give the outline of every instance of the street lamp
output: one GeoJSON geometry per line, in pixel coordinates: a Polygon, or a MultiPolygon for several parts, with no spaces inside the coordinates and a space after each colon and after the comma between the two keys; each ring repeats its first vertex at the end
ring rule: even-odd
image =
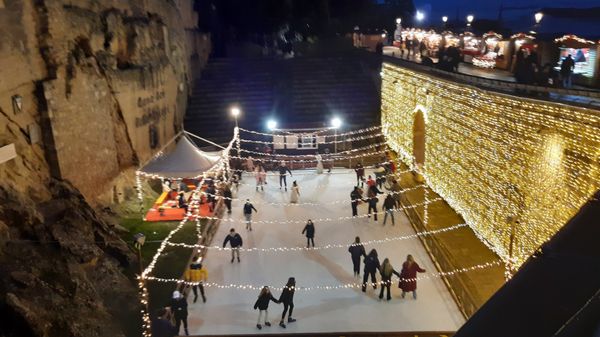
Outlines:
{"type": "Polygon", "coordinates": [[[542,12],[536,12],[534,16],[536,24],[537,26],[540,23],[544,15],[542,12]]]}
{"type": "Polygon", "coordinates": [[[416,20],[420,22],[424,20],[425,16],[426,15],[422,12],[421,11],[417,11],[415,16],[416,20]]]}
{"type": "Polygon", "coordinates": [[[402,33],[401,18],[397,17],[399,18],[396,18],[396,29],[394,33],[394,40],[399,41],[403,40],[402,39],[402,33]]]}
{"type": "Polygon", "coordinates": [[[443,16],[442,19],[442,20],[444,24],[448,21],[448,17],[447,16],[443,16]]]}
{"type": "Polygon", "coordinates": [[[467,21],[467,27],[470,27],[472,22],[473,22],[474,18],[474,15],[469,15],[466,17],[467,21]]]}
{"type": "Polygon", "coordinates": [[[396,24],[399,25],[401,24],[401,18],[396,18],[396,24]]]}
{"type": "Polygon", "coordinates": [[[238,116],[240,115],[241,111],[239,107],[232,107],[230,111],[231,115],[234,117],[235,121],[236,127],[238,127],[238,116]]]}
{"type": "Polygon", "coordinates": [[[331,121],[331,126],[334,130],[334,153],[337,153],[337,129],[339,129],[341,127],[342,123],[341,119],[338,117],[333,117],[331,121]]]}
{"type": "Polygon", "coordinates": [[[277,122],[275,120],[271,119],[267,121],[267,128],[271,131],[275,130],[277,126],[277,122]]]}

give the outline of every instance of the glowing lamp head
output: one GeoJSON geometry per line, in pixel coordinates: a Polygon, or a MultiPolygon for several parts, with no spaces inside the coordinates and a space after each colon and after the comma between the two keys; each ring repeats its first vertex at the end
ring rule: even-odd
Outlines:
{"type": "Polygon", "coordinates": [[[386,38],[386,34],[384,33],[382,33],[381,36],[381,38],[386,38]]]}
{"type": "Polygon", "coordinates": [[[400,24],[401,22],[401,18],[396,18],[396,24],[400,24]]]}
{"type": "Polygon", "coordinates": [[[447,16],[443,16],[442,19],[442,20],[445,24],[448,20],[448,17],[447,16]]]}
{"type": "Polygon", "coordinates": [[[541,21],[544,15],[542,12],[539,12],[534,15],[534,16],[536,24],[539,24],[541,21]]]}
{"type": "Polygon", "coordinates": [[[277,125],[277,122],[276,121],[271,119],[267,121],[267,128],[272,131],[272,130],[276,129],[277,125]]]}
{"type": "Polygon", "coordinates": [[[341,127],[342,123],[341,119],[337,117],[334,117],[331,121],[331,126],[335,129],[337,129],[341,127]]]}
{"type": "Polygon", "coordinates": [[[423,21],[425,17],[425,14],[422,12],[421,11],[417,11],[415,16],[417,21],[423,21]]]}
{"type": "Polygon", "coordinates": [[[238,107],[232,107],[230,111],[232,116],[236,118],[240,115],[241,111],[238,107]]]}
{"type": "Polygon", "coordinates": [[[474,15],[469,15],[466,17],[468,24],[469,22],[469,24],[473,22],[474,18],[474,15]]]}

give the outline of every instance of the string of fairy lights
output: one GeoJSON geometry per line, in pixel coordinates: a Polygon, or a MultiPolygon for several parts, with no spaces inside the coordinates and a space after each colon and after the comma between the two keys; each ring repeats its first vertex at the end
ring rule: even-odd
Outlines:
{"type": "MultiPolygon", "coordinates": [[[[336,136],[336,138],[344,138],[342,139],[338,139],[329,141],[324,140],[317,142],[320,144],[330,144],[350,142],[365,140],[369,140],[375,138],[381,137],[384,135],[381,133],[372,134],[362,136],[344,137],[336,136]]],[[[247,139],[239,139],[240,142],[245,143],[251,143],[267,145],[282,145],[280,146],[289,145],[285,142],[279,141],[266,141],[247,139]]]]}
{"type": "MultiPolygon", "coordinates": [[[[374,126],[372,127],[354,130],[342,133],[337,133],[337,137],[342,137],[359,134],[363,133],[367,133],[380,130],[382,126],[374,126]]],[[[282,134],[272,133],[265,133],[247,129],[239,128],[240,131],[253,134],[265,136],[270,137],[278,136],[282,136],[282,134]]],[[[325,132],[335,130],[332,128],[325,128],[325,129],[303,133],[290,132],[286,132],[287,135],[298,135],[309,134],[307,135],[317,134],[325,132]]]]}
{"type": "MultiPolygon", "coordinates": [[[[298,159],[300,160],[292,159],[288,159],[266,158],[252,158],[253,161],[264,162],[281,162],[283,161],[287,163],[316,163],[321,162],[324,160],[314,159],[298,159]]],[[[337,160],[346,160],[362,158],[385,154],[387,152],[382,150],[382,151],[358,154],[355,155],[339,156],[336,155],[334,159],[337,160]]],[[[245,160],[248,157],[236,156],[230,156],[230,158],[245,160]]]]}

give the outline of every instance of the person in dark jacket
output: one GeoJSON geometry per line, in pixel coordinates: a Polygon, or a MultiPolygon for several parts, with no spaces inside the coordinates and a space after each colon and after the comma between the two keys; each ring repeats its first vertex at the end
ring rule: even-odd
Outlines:
{"type": "Polygon", "coordinates": [[[229,241],[231,248],[232,253],[231,264],[232,262],[233,264],[235,255],[237,254],[237,261],[240,262],[239,252],[239,248],[243,246],[243,241],[241,237],[238,233],[236,233],[234,228],[230,228],[230,234],[226,236],[226,237],[223,243],[223,249],[229,241]]]}
{"type": "Polygon", "coordinates": [[[361,187],[364,186],[365,176],[365,171],[363,166],[360,162],[356,164],[355,169],[357,180],[357,187],[360,183],[361,187]]]}
{"type": "Polygon", "coordinates": [[[186,337],[188,334],[189,336],[187,320],[188,312],[188,306],[186,298],[178,291],[174,291],[171,302],[170,307],[175,319],[176,325],[175,327],[176,335],[179,335],[181,324],[183,322],[184,329],[186,337]]]}
{"type": "Polygon", "coordinates": [[[364,262],[365,265],[364,270],[362,289],[363,292],[366,292],[366,288],[369,275],[371,276],[371,283],[374,289],[377,289],[377,284],[375,271],[380,270],[380,263],[378,259],[378,255],[376,250],[372,249],[369,254],[365,257],[364,262]]]}
{"type": "Polygon", "coordinates": [[[267,286],[265,286],[261,291],[255,304],[253,309],[259,309],[259,313],[258,320],[256,325],[258,329],[262,329],[261,320],[264,311],[264,325],[270,327],[271,325],[268,319],[268,306],[270,301],[277,303],[281,303],[276,299],[274,298],[267,286]]]}
{"type": "Polygon", "coordinates": [[[377,194],[384,194],[378,189],[376,185],[369,187],[368,194],[368,217],[370,218],[371,211],[373,211],[374,215],[374,220],[377,221],[377,207],[378,199],[377,194]]]}
{"type": "Polygon", "coordinates": [[[280,190],[282,187],[282,182],[285,187],[285,191],[287,191],[287,183],[286,179],[288,171],[291,177],[292,175],[293,177],[292,173],[286,165],[286,164],[283,160],[278,167],[277,169],[279,173],[279,180],[280,190]]]}
{"type": "Polygon", "coordinates": [[[307,249],[308,247],[309,249],[311,241],[314,249],[314,240],[315,228],[313,222],[309,219],[303,230],[301,234],[305,234],[307,239],[307,249]]]}
{"type": "Polygon", "coordinates": [[[207,201],[209,205],[209,212],[213,212],[215,207],[216,201],[216,189],[214,183],[215,182],[210,181],[207,188],[206,189],[207,201]]]}
{"type": "Polygon", "coordinates": [[[359,187],[357,186],[356,185],[350,195],[351,199],[352,215],[352,216],[356,216],[358,215],[357,208],[359,201],[363,200],[362,197],[362,193],[359,187]]]}
{"type": "Polygon", "coordinates": [[[293,297],[295,292],[295,287],[296,283],[294,277],[290,277],[287,282],[280,296],[279,301],[281,303],[285,306],[282,315],[281,320],[279,324],[282,328],[287,328],[284,322],[286,314],[289,307],[288,323],[296,322],[296,319],[292,318],[292,314],[294,307],[293,301],[293,297]]]}
{"type": "Polygon", "coordinates": [[[161,308],[156,311],[154,319],[152,319],[151,324],[151,332],[153,337],[173,337],[177,335],[176,327],[171,323],[168,317],[168,312],[165,308],[161,308]]]}
{"type": "Polygon", "coordinates": [[[383,204],[383,208],[385,212],[383,222],[384,227],[388,216],[388,213],[391,217],[392,225],[394,226],[395,225],[394,214],[394,210],[396,203],[394,198],[391,193],[388,193],[388,194],[383,204]]]}
{"type": "Polygon", "coordinates": [[[185,197],[184,192],[180,192],[179,194],[178,201],[178,207],[184,210],[184,211],[187,215],[188,210],[188,206],[185,200],[185,197]]]}
{"type": "Polygon", "coordinates": [[[256,208],[251,204],[249,199],[247,199],[245,204],[244,205],[243,212],[245,217],[246,223],[246,229],[250,231],[252,231],[251,223],[252,217],[252,211],[258,212],[256,208]]]}
{"type": "Polygon", "coordinates": [[[225,186],[222,193],[223,193],[224,204],[226,205],[228,212],[228,214],[231,214],[232,210],[231,211],[232,199],[232,194],[231,190],[229,186],[225,186]]]}
{"type": "Polygon", "coordinates": [[[394,270],[393,266],[390,263],[388,258],[385,258],[381,267],[380,271],[382,284],[379,296],[379,299],[383,299],[384,291],[387,287],[387,300],[389,301],[391,298],[391,279],[392,275],[396,275],[396,276],[400,277],[400,273],[394,270]]]}
{"type": "Polygon", "coordinates": [[[360,264],[361,256],[366,258],[366,253],[364,247],[360,242],[360,238],[357,236],[354,243],[348,248],[349,253],[350,252],[353,264],[353,268],[354,274],[355,277],[359,277],[360,269],[360,264]]]}

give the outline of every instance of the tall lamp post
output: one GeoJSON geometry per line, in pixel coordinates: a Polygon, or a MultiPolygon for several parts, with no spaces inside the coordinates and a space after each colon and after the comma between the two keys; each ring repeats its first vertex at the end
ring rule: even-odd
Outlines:
{"type": "Polygon", "coordinates": [[[416,19],[419,24],[424,20],[425,16],[426,15],[422,12],[418,10],[417,9],[415,16],[416,19]]]}
{"type": "Polygon", "coordinates": [[[447,25],[448,18],[447,16],[443,16],[442,19],[443,24],[443,28],[446,28],[446,23],[447,25]]]}
{"type": "Polygon", "coordinates": [[[337,130],[341,127],[342,123],[341,119],[338,117],[334,117],[331,121],[331,126],[334,130],[334,153],[337,153],[337,130]]]}
{"type": "Polygon", "coordinates": [[[535,21],[534,30],[536,32],[539,30],[541,21],[543,18],[544,14],[541,12],[536,12],[534,16],[535,21]]]}
{"type": "Polygon", "coordinates": [[[402,33],[401,18],[397,17],[399,18],[396,18],[396,29],[394,33],[394,40],[399,41],[403,40],[402,39],[402,33]]]}
{"type": "MultiPolygon", "coordinates": [[[[238,129],[238,118],[241,112],[241,111],[239,107],[232,107],[230,111],[231,115],[234,117],[235,121],[235,128],[238,129]]],[[[241,156],[241,146],[239,136],[239,129],[238,131],[238,135],[236,140],[237,156],[241,156]]]]}
{"type": "Polygon", "coordinates": [[[470,31],[471,29],[471,25],[474,19],[474,15],[469,15],[466,17],[467,23],[467,30],[470,31]]]}

